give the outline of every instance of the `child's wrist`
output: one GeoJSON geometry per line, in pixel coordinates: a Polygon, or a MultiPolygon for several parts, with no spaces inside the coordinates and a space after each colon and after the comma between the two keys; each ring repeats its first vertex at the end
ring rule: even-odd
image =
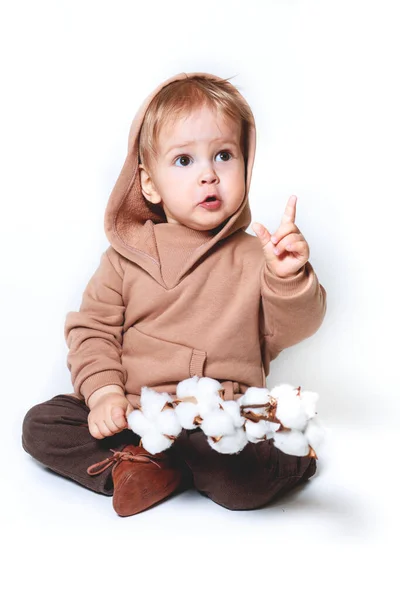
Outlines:
{"type": "Polygon", "coordinates": [[[86,401],[87,406],[91,409],[107,394],[111,393],[116,394],[123,396],[126,400],[128,405],[128,400],[127,400],[123,389],[121,386],[114,384],[111,385],[108,385],[98,389],[89,396],[86,401]]]}
{"type": "Polygon", "coordinates": [[[305,267],[305,264],[301,267],[294,273],[284,276],[279,275],[270,269],[268,263],[266,263],[266,269],[268,273],[269,273],[280,280],[283,280],[292,279],[299,275],[300,273],[304,271],[305,267]]]}

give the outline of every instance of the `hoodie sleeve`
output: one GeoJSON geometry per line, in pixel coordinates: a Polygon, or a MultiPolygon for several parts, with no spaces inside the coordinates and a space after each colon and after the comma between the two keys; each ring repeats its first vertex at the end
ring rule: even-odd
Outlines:
{"type": "Polygon", "coordinates": [[[268,376],[270,361],[277,357],[283,349],[292,346],[313,335],[320,327],[324,319],[326,311],[326,291],[320,283],[312,266],[309,261],[294,275],[287,278],[280,278],[271,273],[265,263],[261,271],[261,297],[262,329],[261,333],[263,338],[262,350],[265,372],[268,376]]]}
{"type": "Polygon", "coordinates": [[[125,308],[122,297],[123,271],[120,261],[120,255],[110,246],[101,256],[100,264],[85,288],[79,312],[69,312],[66,317],[64,335],[69,351],[67,358],[67,365],[70,371],[74,392],[86,401],[89,396],[98,389],[107,385],[115,384],[121,386],[124,390],[127,374],[121,361],[123,329],[125,308]]]}

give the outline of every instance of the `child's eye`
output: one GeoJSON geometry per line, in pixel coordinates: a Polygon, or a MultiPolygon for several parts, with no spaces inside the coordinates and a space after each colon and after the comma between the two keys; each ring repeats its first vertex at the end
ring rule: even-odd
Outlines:
{"type": "MultiPolygon", "coordinates": [[[[220,151],[217,156],[220,155],[227,155],[232,156],[230,152],[226,150],[222,150],[224,151],[220,151]]],[[[223,162],[227,162],[228,159],[229,161],[229,157],[227,160],[223,159],[223,162]]]]}
{"type": "MultiPolygon", "coordinates": [[[[176,164],[177,161],[183,159],[188,159],[190,158],[186,155],[182,155],[180,156],[175,160],[174,164],[176,164]]],[[[179,163],[181,164],[178,166],[188,166],[185,164],[179,163]]]]}
{"type": "MultiPolygon", "coordinates": [[[[181,163],[182,159],[186,161],[187,160],[192,160],[187,156],[189,155],[182,155],[178,157],[177,158],[174,163],[175,164],[179,161],[180,161],[178,166],[187,166],[188,163],[181,163]]],[[[232,156],[230,152],[225,150],[218,152],[217,156],[222,155],[228,156],[230,157],[232,156]]],[[[225,159],[224,157],[221,162],[225,162],[229,161],[229,158],[225,159]]]]}

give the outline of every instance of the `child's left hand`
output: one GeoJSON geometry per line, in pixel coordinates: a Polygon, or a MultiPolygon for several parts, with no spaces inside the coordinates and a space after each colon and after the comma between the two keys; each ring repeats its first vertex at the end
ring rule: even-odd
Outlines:
{"type": "Polygon", "coordinates": [[[276,232],[272,236],[264,226],[258,223],[253,223],[252,228],[261,242],[267,266],[272,273],[277,276],[283,278],[289,277],[295,275],[303,266],[308,261],[310,253],[308,244],[295,223],[297,196],[291,196],[287,204],[279,227],[276,232]]]}

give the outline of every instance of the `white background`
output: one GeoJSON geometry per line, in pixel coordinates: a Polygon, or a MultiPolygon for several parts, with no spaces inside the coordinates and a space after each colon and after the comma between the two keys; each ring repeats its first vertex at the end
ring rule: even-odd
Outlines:
{"type": "Polygon", "coordinates": [[[78,597],[135,594],[139,569],[143,586],[149,573],[160,573],[151,582],[165,597],[177,597],[183,591],[177,580],[165,587],[171,569],[185,563],[185,596],[192,585],[211,594],[204,561],[223,589],[255,595],[253,561],[261,569],[260,590],[308,590],[308,596],[340,592],[347,573],[347,593],[389,585],[387,542],[398,529],[390,508],[397,505],[390,491],[400,471],[396,460],[400,393],[395,377],[399,352],[397,233],[399,213],[399,9],[395,0],[269,0],[180,2],[26,1],[1,2],[0,23],[1,79],[1,217],[0,226],[2,346],[1,351],[4,468],[6,475],[3,495],[5,524],[9,537],[9,575],[31,594],[50,598],[61,581],[57,597],[78,597]],[[268,385],[289,382],[320,393],[319,416],[332,433],[319,472],[302,496],[293,496],[291,517],[279,507],[253,512],[230,512],[190,493],[128,520],[112,514],[111,499],[97,496],[44,470],[20,448],[21,424],[27,409],[60,393],[72,393],[63,329],[66,312],[79,309],[82,293],[108,243],[103,230],[104,210],[125,158],[130,124],[143,99],[162,81],[179,72],[209,72],[232,80],[249,102],[257,122],[257,148],[250,195],[253,219],[275,230],[291,193],[298,197],[296,222],[310,245],[310,261],[327,292],[328,308],[324,324],[314,336],[286,350],[272,363],[268,385]],[[322,544],[331,550],[331,556],[316,549],[322,544]],[[356,563],[347,556],[356,545],[356,563]],[[14,579],[24,571],[27,579],[14,579]]]}

